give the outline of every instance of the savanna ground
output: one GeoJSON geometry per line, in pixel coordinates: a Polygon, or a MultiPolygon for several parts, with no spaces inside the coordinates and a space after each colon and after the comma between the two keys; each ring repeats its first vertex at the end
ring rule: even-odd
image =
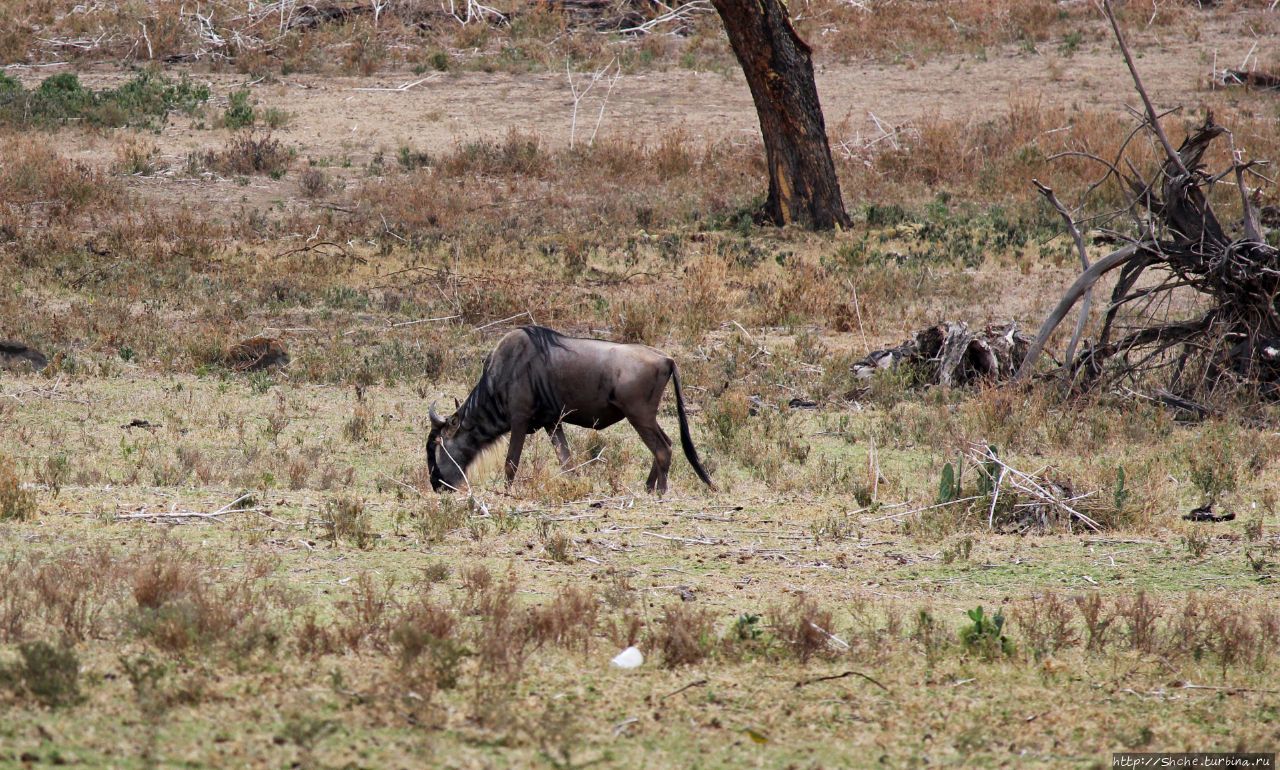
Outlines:
{"type": "MultiPolygon", "coordinates": [[[[815,46],[822,96],[853,229],[828,235],[757,228],[750,218],[766,184],[755,115],[714,16],[697,16],[680,34],[608,35],[551,9],[498,5],[510,23],[393,1],[379,14],[293,25],[293,4],[217,3],[203,19],[176,2],[64,4],[20,0],[0,10],[0,289],[0,334],[43,349],[52,362],[41,374],[0,373],[0,765],[251,767],[814,767],[954,765],[1106,766],[1116,750],[1275,750],[1280,741],[1276,409],[1243,403],[1195,424],[1124,391],[1065,401],[1052,384],[971,392],[911,389],[908,374],[854,381],[849,363],[938,320],[1039,322],[1078,269],[1055,214],[1036,199],[1033,176],[1076,201],[1100,169],[1053,153],[1079,148],[1110,157],[1131,125],[1127,75],[1091,6],[1034,1],[793,3],[799,29],[815,46]],[[530,441],[517,483],[507,490],[492,455],[471,471],[472,495],[436,497],[422,467],[427,405],[463,397],[499,335],[530,319],[574,333],[656,345],[679,360],[700,451],[721,490],[705,490],[678,456],[666,498],[643,494],[648,452],[626,428],[570,434],[578,469],[562,474],[545,436],[530,441]],[[975,445],[995,445],[1010,465],[1069,485],[1102,532],[1059,519],[1026,535],[988,525],[990,499],[933,506],[978,493],[983,472],[960,459],[975,445]],[[282,339],[293,359],[282,371],[239,373],[226,364],[229,345],[258,333],[282,339]],[[1196,525],[1180,517],[1211,498],[1235,521],[1196,525]],[[633,643],[647,660],[629,672],[608,662],[633,643]],[[575,112],[567,68],[579,89],[612,64],[575,112]],[[939,492],[946,464],[959,469],[958,490],[939,492]]],[[[1133,2],[1122,9],[1150,87],[1177,139],[1211,107],[1251,157],[1280,159],[1277,95],[1213,87],[1212,71],[1254,55],[1269,67],[1280,14],[1266,2],[1133,2]]],[[[1119,202],[1123,191],[1103,186],[1095,205],[1119,202]]]]}

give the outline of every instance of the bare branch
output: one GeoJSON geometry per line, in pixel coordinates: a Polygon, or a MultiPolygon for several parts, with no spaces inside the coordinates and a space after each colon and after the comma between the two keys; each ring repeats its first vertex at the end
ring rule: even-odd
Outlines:
{"type": "Polygon", "coordinates": [[[1106,273],[1122,265],[1139,252],[1139,246],[1131,244],[1102,258],[1083,273],[1069,289],[1051,315],[1047,318],[1029,349],[1023,363],[1014,377],[1014,381],[1023,381],[1030,375],[1048,339],[1078,300],[1106,273]]]}
{"type": "Polygon", "coordinates": [[[1144,104],[1147,120],[1156,134],[1164,148],[1169,161],[1185,176],[1189,173],[1182,160],[1169,141],[1162,127],[1155,109],[1143,85],[1132,56],[1112,10],[1110,0],[1102,0],[1102,9],[1112,28],[1123,56],[1132,76],[1135,86],[1144,104]]]}
{"type": "MultiPolygon", "coordinates": [[[[1071,214],[1060,202],[1052,189],[1033,179],[1032,183],[1063,218],[1076,247],[1084,271],[1088,271],[1090,265],[1084,239],[1071,214]]],[[[1092,286],[1085,291],[1076,327],[1067,349],[1064,362],[1068,372],[1072,369],[1078,344],[1088,319],[1092,298],[1092,286]]]]}

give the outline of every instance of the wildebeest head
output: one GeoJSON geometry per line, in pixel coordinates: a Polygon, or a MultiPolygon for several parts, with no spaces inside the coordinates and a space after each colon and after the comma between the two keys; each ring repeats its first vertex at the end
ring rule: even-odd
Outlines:
{"type": "Polygon", "coordinates": [[[434,491],[456,490],[461,489],[466,480],[461,468],[466,464],[459,457],[461,447],[458,446],[458,430],[461,423],[461,412],[457,411],[447,419],[442,417],[435,411],[433,403],[429,410],[431,428],[427,440],[427,460],[430,482],[434,491]]]}

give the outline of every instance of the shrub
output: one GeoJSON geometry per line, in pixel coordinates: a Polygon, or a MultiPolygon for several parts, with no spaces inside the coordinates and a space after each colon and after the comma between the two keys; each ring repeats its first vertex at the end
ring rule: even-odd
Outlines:
{"type": "Polygon", "coordinates": [[[215,583],[209,576],[212,566],[182,548],[168,544],[144,555],[134,564],[125,578],[130,587],[135,606],[129,616],[130,626],[136,635],[166,652],[183,653],[193,649],[221,648],[238,655],[245,655],[257,649],[273,650],[279,639],[278,630],[271,614],[273,607],[289,604],[287,597],[269,587],[261,587],[258,581],[266,572],[266,564],[251,564],[245,574],[228,582],[215,583]]]}
{"type": "Polygon", "coordinates": [[[358,548],[365,549],[371,544],[374,534],[370,526],[369,517],[363,503],[360,499],[343,495],[327,502],[320,523],[335,546],[342,540],[348,540],[358,548]]]}
{"type": "Polygon", "coordinates": [[[12,461],[0,454],[0,520],[16,520],[23,521],[34,517],[37,512],[34,496],[30,491],[23,488],[15,471],[12,461]]]}
{"type": "Polygon", "coordinates": [[[35,90],[27,91],[17,82],[7,78],[0,82],[0,124],[21,127],[47,127],[76,123],[106,127],[132,127],[158,129],[163,125],[170,111],[178,110],[190,113],[209,99],[208,87],[194,85],[185,79],[176,82],[162,75],[139,71],[134,78],[117,88],[97,91],[84,88],[75,73],[61,73],[48,77],[35,90]]]}
{"type": "Polygon", "coordinates": [[[41,704],[51,708],[73,705],[83,700],[79,685],[80,677],[80,665],[78,657],[69,646],[54,646],[44,641],[35,641],[19,645],[20,661],[0,667],[0,684],[20,698],[30,698],[41,704]]]}
{"type": "Polygon", "coordinates": [[[651,630],[650,647],[661,652],[664,665],[670,668],[699,663],[708,656],[714,641],[714,628],[713,617],[709,611],[682,603],[674,603],[666,607],[655,628],[651,630]]]}
{"type": "Polygon", "coordinates": [[[774,634],[783,647],[803,664],[815,655],[828,655],[833,652],[832,645],[834,623],[831,612],[820,607],[814,599],[801,595],[789,607],[776,609],[771,614],[773,618],[772,626],[774,634]]]}
{"type": "Polygon", "coordinates": [[[313,167],[308,167],[299,175],[298,182],[300,190],[305,198],[313,199],[321,197],[329,192],[331,188],[331,182],[323,170],[313,167]]]}
{"type": "Polygon", "coordinates": [[[1014,651],[1014,645],[1003,633],[1005,618],[1002,611],[997,611],[993,616],[986,616],[982,607],[980,606],[966,613],[971,621],[971,625],[961,628],[960,639],[965,650],[972,654],[979,654],[983,659],[989,660],[1012,655],[1014,651]]]}
{"type": "Polygon", "coordinates": [[[529,610],[530,635],[537,644],[551,643],[564,648],[578,648],[585,654],[589,651],[598,621],[599,602],[593,592],[569,586],[562,589],[551,603],[529,610]]]}
{"type": "Polygon", "coordinates": [[[222,126],[233,130],[251,126],[255,123],[256,118],[254,108],[250,101],[250,93],[248,89],[240,89],[230,93],[228,97],[228,105],[222,116],[222,126]]]}
{"type": "Polygon", "coordinates": [[[266,175],[277,179],[284,176],[293,160],[294,152],[269,134],[242,133],[232,137],[222,151],[217,152],[210,150],[196,157],[195,167],[201,165],[219,173],[231,175],[266,175]]]}
{"type": "Polygon", "coordinates": [[[470,653],[458,638],[458,615],[447,606],[433,602],[429,597],[424,597],[409,605],[391,624],[389,638],[399,662],[401,671],[415,680],[421,694],[422,689],[452,689],[457,686],[462,662],[470,653]]]}

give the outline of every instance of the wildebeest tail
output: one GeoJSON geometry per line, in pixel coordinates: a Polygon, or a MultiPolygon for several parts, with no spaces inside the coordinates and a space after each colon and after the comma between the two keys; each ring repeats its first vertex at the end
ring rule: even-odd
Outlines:
{"type": "Polygon", "coordinates": [[[695,448],[691,436],[677,368],[672,362],[672,381],[674,385],[679,424],[679,429],[681,444],[685,455],[697,475],[706,485],[715,491],[716,487],[709,475],[702,465],[695,448]]]}

